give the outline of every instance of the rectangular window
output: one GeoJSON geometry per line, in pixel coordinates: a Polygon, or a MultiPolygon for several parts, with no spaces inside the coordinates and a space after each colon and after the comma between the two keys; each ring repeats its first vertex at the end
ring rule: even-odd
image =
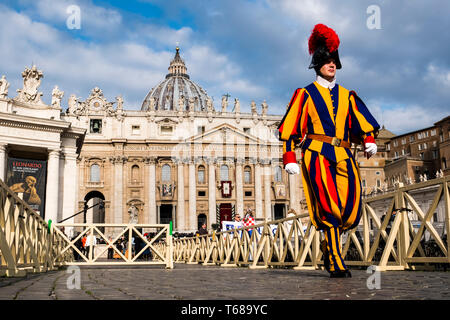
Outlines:
{"type": "Polygon", "coordinates": [[[396,158],[398,158],[399,155],[397,151],[395,151],[394,156],[396,158]]]}
{"type": "Polygon", "coordinates": [[[396,140],[393,141],[393,146],[396,147],[398,146],[398,141],[396,140]]]}
{"type": "Polygon", "coordinates": [[[140,133],[140,126],[138,125],[133,125],[132,128],[132,135],[139,135],[140,133]]]}
{"type": "Polygon", "coordinates": [[[365,189],[366,185],[366,181],[364,178],[362,181],[362,187],[364,187],[365,189]]]}
{"type": "Polygon", "coordinates": [[[401,141],[402,145],[406,144],[406,138],[403,138],[401,141]]]}
{"type": "Polygon", "coordinates": [[[438,159],[438,150],[433,150],[432,153],[432,159],[434,160],[438,159]]]}
{"type": "Polygon", "coordinates": [[[252,195],[252,191],[245,191],[245,196],[247,197],[251,197],[252,195]]]}
{"type": "Polygon", "coordinates": [[[173,130],[173,127],[171,126],[161,126],[161,133],[164,134],[172,134],[173,130]]]}
{"type": "Polygon", "coordinates": [[[203,196],[201,197],[206,196],[206,191],[198,191],[198,196],[203,196]]]}
{"type": "Polygon", "coordinates": [[[377,188],[381,188],[381,181],[378,179],[376,180],[377,188]]]}
{"type": "Polygon", "coordinates": [[[205,133],[205,126],[198,126],[197,129],[197,134],[201,134],[205,133]]]}
{"type": "Polygon", "coordinates": [[[250,184],[251,182],[251,171],[247,170],[245,171],[244,172],[244,183],[246,184],[250,184]]]}
{"type": "Polygon", "coordinates": [[[431,136],[435,136],[437,134],[437,130],[436,129],[432,129],[434,130],[431,130],[431,136]]]}
{"type": "Polygon", "coordinates": [[[205,182],[205,171],[203,170],[198,170],[198,184],[204,184],[205,182]]]}
{"type": "Polygon", "coordinates": [[[90,168],[90,182],[100,182],[100,166],[97,164],[93,164],[90,168]]]}
{"type": "Polygon", "coordinates": [[[410,142],[414,142],[415,140],[414,135],[411,135],[409,138],[410,142]]]}
{"type": "Polygon", "coordinates": [[[244,130],[243,131],[248,134],[250,133],[250,128],[246,127],[242,129],[244,130]]]}

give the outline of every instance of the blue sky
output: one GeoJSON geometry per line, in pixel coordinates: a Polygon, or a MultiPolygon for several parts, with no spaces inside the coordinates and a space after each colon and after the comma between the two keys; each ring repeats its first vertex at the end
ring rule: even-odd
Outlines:
{"type": "Polygon", "coordinates": [[[95,86],[100,87],[108,100],[114,101],[116,96],[123,95],[126,109],[140,109],[142,101],[150,89],[164,79],[178,42],[191,79],[201,85],[214,100],[216,108],[220,108],[220,98],[225,93],[231,94],[230,102],[239,97],[242,111],[250,111],[250,104],[253,99],[259,108],[264,99],[268,102],[270,114],[283,114],[292,94],[296,88],[305,86],[314,80],[314,72],[308,69],[310,57],[307,51],[307,40],[315,23],[323,23],[333,28],[339,35],[341,42],[339,50],[343,67],[337,74],[338,83],[357,92],[370,108],[377,119],[393,132],[399,134],[429,126],[449,114],[450,87],[450,23],[447,17],[450,12],[450,3],[445,0],[437,0],[432,2],[399,0],[347,0],[338,5],[334,0],[265,0],[258,1],[230,0],[154,0],[129,1],[83,0],[7,0],[0,3],[0,19],[3,23],[0,32],[0,72],[12,83],[8,95],[15,96],[16,89],[22,86],[21,72],[33,63],[45,73],[40,90],[44,93],[43,101],[50,103],[51,89],[56,85],[65,92],[63,106],[67,104],[67,99],[72,93],[84,101],[95,86]],[[67,9],[71,4],[80,7],[81,30],[69,30],[65,24],[69,16],[67,9]],[[366,10],[372,5],[379,7],[380,29],[370,29],[366,23],[373,15],[366,10]]]}

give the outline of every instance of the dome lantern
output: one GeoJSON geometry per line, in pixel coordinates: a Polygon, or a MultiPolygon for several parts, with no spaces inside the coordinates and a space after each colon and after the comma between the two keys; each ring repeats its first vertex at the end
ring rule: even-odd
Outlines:
{"type": "Polygon", "coordinates": [[[185,77],[189,79],[189,77],[187,74],[187,69],[184,62],[181,58],[179,52],[180,48],[176,46],[176,51],[175,56],[171,62],[169,68],[168,67],[169,72],[166,76],[166,78],[168,78],[172,76],[180,76],[185,77]]]}

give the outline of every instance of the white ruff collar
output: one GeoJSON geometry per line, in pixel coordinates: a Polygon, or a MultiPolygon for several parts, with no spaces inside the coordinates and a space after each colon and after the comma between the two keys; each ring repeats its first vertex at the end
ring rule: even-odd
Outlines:
{"type": "Polygon", "coordinates": [[[336,78],[335,78],[330,82],[319,75],[317,75],[316,78],[316,82],[323,87],[331,90],[332,89],[333,89],[336,83],[336,78]]]}

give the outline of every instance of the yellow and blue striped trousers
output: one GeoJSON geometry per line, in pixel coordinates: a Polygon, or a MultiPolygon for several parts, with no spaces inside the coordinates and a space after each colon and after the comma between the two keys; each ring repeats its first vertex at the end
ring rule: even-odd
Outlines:
{"type": "Polygon", "coordinates": [[[344,230],[351,229],[358,225],[361,217],[361,186],[357,164],[352,157],[337,163],[331,162],[325,157],[316,151],[305,150],[301,167],[304,191],[312,222],[318,230],[324,230],[325,238],[327,242],[331,271],[347,269],[341,254],[340,245],[340,235],[344,230]]]}

